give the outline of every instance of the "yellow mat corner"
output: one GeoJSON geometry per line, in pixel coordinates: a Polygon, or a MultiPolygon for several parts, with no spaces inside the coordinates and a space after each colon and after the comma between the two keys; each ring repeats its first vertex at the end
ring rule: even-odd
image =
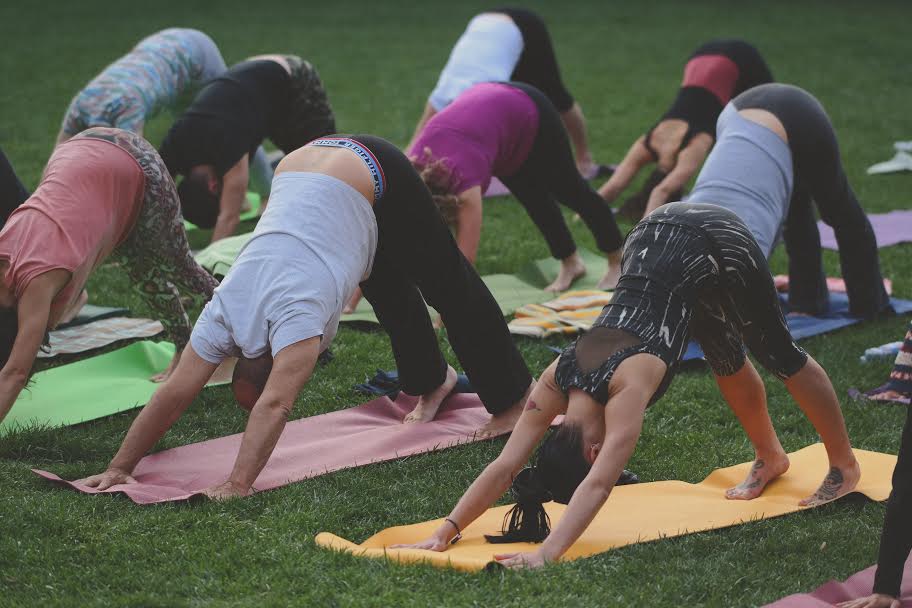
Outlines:
{"type": "MultiPolygon", "coordinates": [[[[736,525],[754,520],[771,518],[803,510],[797,502],[815,491],[829,467],[824,446],[818,443],[790,454],[791,465],[789,471],[770,485],[761,497],[751,501],[728,500],[723,496],[726,489],[741,482],[751,466],[750,462],[716,470],[700,483],[692,484],[679,481],[663,481],[616,487],[609,500],[580,539],[568,550],[563,559],[573,560],[632,544],[736,525]]],[[[392,544],[417,542],[426,538],[442,523],[442,519],[385,529],[358,545],[326,531],[317,535],[315,541],[319,546],[372,558],[385,558],[406,563],[420,562],[467,571],[479,571],[492,561],[494,554],[533,550],[537,545],[525,543],[493,545],[486,542],[483,535],[499,532],[504,515],[510,506],[491,508],[463,531],[463,539],[443,553],[420,550],[387,549],[392,544]]],[[[897,456],[855,449],[855,454],[861,465],[862,477],[855,491],[877,501],[887,500],[897,456]]],[[[549,502],[546,506],[554,528],[565,509],[564,505],[549,502]]]]}

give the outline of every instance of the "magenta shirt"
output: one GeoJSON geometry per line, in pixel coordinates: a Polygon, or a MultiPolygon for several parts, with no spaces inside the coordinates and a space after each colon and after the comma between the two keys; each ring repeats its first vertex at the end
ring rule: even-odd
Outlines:
{"type": "Polygon", "coordinates": [[[528,157],[538,130],[539,114],[534,101],[520,89],[500,83],[480,83],[466,90],[452,103],[430,119],[422,130],[408,154],[418,165],[426,159],[425,149],[429,150],[431,159],[444,161],[453,172],[453,193],[459,194],[475,186],[481,186],[482,191],[486,190],[493,175],[504,177],[514,174],[528,157]]]}

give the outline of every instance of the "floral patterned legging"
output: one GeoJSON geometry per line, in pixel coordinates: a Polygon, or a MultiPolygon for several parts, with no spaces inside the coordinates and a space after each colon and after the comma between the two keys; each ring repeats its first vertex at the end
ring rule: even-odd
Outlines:
{"type": "Polygon", "coordinates": [[[180,350],[189,340],[191,324],[181,301],[181,295],[191,297],[197,305],[210,300],[218,282],[194,260],[187,241],[179,199],[174,183],[164,163],[152,145],[136,134],[119,129],[98,127],[86,130],[76,137],[92,137],[109,141],[132,155],[140,165],[145,175],[145,186],[142,204],[134,227],[123,243],[114,252],[128,272],[134,286],[159,317],[169,337],[180,350]]]}

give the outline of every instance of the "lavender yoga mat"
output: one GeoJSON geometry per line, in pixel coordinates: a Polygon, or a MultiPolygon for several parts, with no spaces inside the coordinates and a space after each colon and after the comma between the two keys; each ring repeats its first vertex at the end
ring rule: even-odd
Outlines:
{"type": "MultiPolygon", "coordinates": [[[[765,606],[764,608],[820,608],[829,607],[838,603],[864,597],[871,594],[876,568],[872,566],[851,576],[844,582],[832,580],[826,583],[811,593],[791,595],[765,606]]],[[[912,561],[906,561],[901,591],[901,602],[904,607],[912,607],[912,561]]]]}
{"type": "MultiPolygon", "coordinates": [[[[898,210],[882,214],[869,214],[868,217],[875,232],[878,248],[890,246],[905,242],[912,242],[912,210],[898,210]]],[[[819,220],[818,225],[822,247],[833,250],[839,250],[836,242],[833,229],[819,220]]]]}
{"type": "MultiPolygon", "coordinates": [[[[383,397],[356,407],[293,421],[287,425],[271,458],[253,486],[260,492],[336,471],[441,449],[478,440],[474,433],[489,417],[476,394],[453,394],[446,401],[433,422],[403,426],[402,419],[415,405],[417,398],[402,394],[394,401],[383,397]]],[[[160,452],[146,457],[138,464],[133,476],[139,483],[114,486],[103,493],[124,493],[137,504],[148,504],[189,499],[203,490],[226,479],[235,461],[242,435],[237,434],[160,452]]],[[[97,490],[64,480],[50,472],[33,470],[39,476],[85,493],[96,494],[97,490]]]]}

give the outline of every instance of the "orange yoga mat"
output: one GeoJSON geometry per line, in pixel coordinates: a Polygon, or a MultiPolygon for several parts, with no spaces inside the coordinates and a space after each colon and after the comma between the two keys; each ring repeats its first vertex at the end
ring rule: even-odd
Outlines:
{"type": "MultiPolygon", "coordinates": [[[[677,481],[664,481],[615,487],[609,500],[583,535],[564,555],[563,560],[574,560],[632,544],[736,525],[759,519],[771,518],[803,510],[797,502],[815,491],[829,468],[823,444],[816,444],[790,454],[791,466],[788,472],[769,486],[762,496],[752,501],[727,500],[724,496],[725,489],[742,482],[752,463],[746,463],[714,471],[702,482],[693,484],[677,481]]],[[[417,542],[426,538],[442,523],[443,519],[382,530],[359,545],[324,531],[314,539],[319,546],[373,558],[386,558],[406,563],[424,562],[439,567],[450,567],[467,571],[480,571],[493,560],[495,554],[534,550],[538,545],[523,543],[493,545],[486,542],[483,535],[499,532],[508,505],[489,510],[463,531],[463,539],[443,553],[410,549],[387,549],[392,544],[417,542]]],[[[885,501],[891,491],[891,478],[897,456],[861,450],[854,450],[862,468],[862,478],[856,490],[877,501],[885,501]]],[[[546,505],[554,529],[566,506],[551,502],[546,505]]]]}

